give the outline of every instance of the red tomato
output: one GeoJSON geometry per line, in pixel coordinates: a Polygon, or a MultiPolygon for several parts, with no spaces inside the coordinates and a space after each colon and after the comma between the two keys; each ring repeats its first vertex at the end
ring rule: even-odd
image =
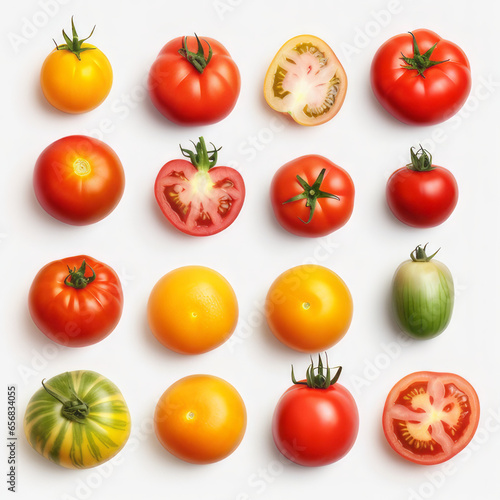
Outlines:
{"type": "Polygon", "coordinates": [[[346,171],[326,158],[318,155],[307,155],[295,159],[285,164],[278,170],[273,178],[271,186],[271,201],[276,218],[283,228],[294,234],[301,236],[316,237],[327,235],[345,225],[351,216],[354,203],[354,185],[350,176],[346,171]]]}
{"type": "Polygon", "coordinates": [[[358,433],[359,423],[358,409],[355,400],[347,389],[336,382],[340,374],[341,368],[331,381],[329,371],[325,372],[320,358],[319,366],[315,369],[312,364],[308,370],[307,381],[297,382],[292,375],[293,385],[281,396],[274,413],[272,427],[274,442],[281,453],[291,461],[304,466],[323,466],[337,461],[346,455],[354,444],[358,433]]]}
{"type": "Polygon", "coordinates": [[[40,204],[51,216],[65,223],[75,225],[85,225],[94,223],[102,219],[112,212],[122,197],[125,181],[123,167],[116,153],[103,142],[89,137],[76,135],[65,137],[54,142],[43,151],[37,160],[34,171],[34,186],[35,194],[40,204]]]}
{"type": "Polygon", "coordinates": [[[471,73],[468,59],[462,49],[452,42],[442,39],[435,33],[426,29],[420,29],[409,33],[402,34],[392,37],[381,46],[374,57],[371,68],[371,83],[374,94],[384,108],[396,118],[404,123],[416,125],[429,125],[439,123],[446,120],[458,112],[465,102],[471,90],[471,73]]]}
{"type": "Polygon", "coordinates": [[[393,449],[404,458],[417,464],[432,465],[447,461],[466,447],[473,437],[478,426],[480,410],[477,394],[469,382],[456,374],[428,372],[423,371],[410,374],[399,381],[391,390],[386,401],[383,414],[383,427],[386,438],[393,449]]]}
{"type": "Polygon", "coordinates": [[[223,45],[211,38],[201,38],[189,36],[173,39],[163,47],[151,68],[148,83],[149,93],[154,106],[169,120],[180,125],[205,125],[215,123],[229,115],[236,103],[240,90],[240,74],[237,66],[223,45]]]}
{"type": "Polygon", "coordinates": [[[204,139],[200,137],[195,152],[181,148],[182,154],[191,160],[174,160],[165,164],[159,172],[155,182],[155,197],[165,217],[178,229],[187,234],[197,236],[208,236],[219,232],[231,225],[241,210],[245,196],[245,185],[242,177],[235,169],[228,167],[216,167],[218,149],[207,151],[204,139]]]}
{"type": "Polygon", "coordinates": [[[436,226],[444,222],[451,215],[458,201],[458,186],[454,176],[448,169],[432,164],[432,155],[422,147],[416,154],[411,147],[411,163],[406,166],[395,171],[388,180],[386,191],[386,196],[389,207],[395,216],[402,222],[410,226],[424,228],[436,226]]]}
{"type": "Polygon", "coordinates": [[[117,325],[121,316],[123,305],[123,297],[122,288],[117,274],[108,266],[88,256],[82,255],[50,262],[40,270],[32,283],[29,294],[29,310],[34,323],[48,338],[61,345],[72,347],[81,347],[95,344],[109,335],[117,325]]]}

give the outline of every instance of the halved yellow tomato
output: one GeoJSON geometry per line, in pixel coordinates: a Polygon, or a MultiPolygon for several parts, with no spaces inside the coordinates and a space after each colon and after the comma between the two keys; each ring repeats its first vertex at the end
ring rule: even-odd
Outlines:
{"type": "Polygon", "coordinates": [[[321,39],[312,35],[300,35],[291,39],[283,45],[274,58],[266,74],[264,85],[264,96],[270,107],[279,112],[288,113],[298,124],[310,126],[322,124],[330,120],[338,113],[344,101],[347,88],[347,76],[339,60],[331,48],[321,39]]]}

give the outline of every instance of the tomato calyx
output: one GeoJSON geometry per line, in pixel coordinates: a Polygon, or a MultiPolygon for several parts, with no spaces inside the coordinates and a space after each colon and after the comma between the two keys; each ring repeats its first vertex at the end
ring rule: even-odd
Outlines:
{"type": "Polygon", "coordinates": [[[203,172],[207,172],[217,164],[218,152],[223,147],[216,148],[214,144],[210,143],[213,147],[213,150],[208,151],[203,137],[199,137],[199,142],[195,143],[191,141],[195,147],[196,152],[180,147],[183,156],[189,158],[194,167],[198,170],[203,172]]]}
{"type": "Polygon", "coordinates": [[[423,247],[419,244],[414,251],[410,254],[410,256],[413,262],[427,262],[431,261],[434,256],[439,252],[440,248],[430,256],[427,256],[426,252],[426,248],[428,244],[427,242],[423,247]]]}
{"type": "Polygon", "coordinates": [[[302,178],[297,174],[296,178],[298,182],[304,190],[303,192],[282,203],[283,205],[289,203],[306,199],[306,207],[310,208],[309,218],[307,222],[298,217],[300,221],[306,224],[310,223],[313,217],[316,206],[317,200],[321,198],[329,198],[339,200],[341,199],[336,195],[326,192],[320,190],[326,171],[327,170],[323,168],[312,186],[311,186],[302,178]]]}
{"type": "Polygon", "coordinates": [[[62,30],[62,35],[67,44],[58,45],[56,41],[53,40],[56,46],[56,50],[67,50],[75,54],[79,61],[81,59],[81,53],[85,51],[91,50],[95,50],[95,47],[88,47],[82,48],[82,44],[91,37],[95,29],[95,25],[93,28],[89,36],[81,40],[79,38],[74,24],[73,15],[71,19],[72,30],[72,34],[73,38],[71,40],[64,30],[62,30]]]}
{"type": "Polygon", "coordinates": [[[306,372],[306,381],[297,381],[294,374],[293,364],[292,367],[291,374],[292,382],[296,385],[305,385],[310,388],[317,389],[326,389],[334,384],[338,381],[343,367],[340,366],[332,368],[337,370],[333,377],[331,371],[333,370],[328,365],[328,357],[326,354],[326,370],[325,370],[321,356],[322,355],[318,355],[318,365],[316,368],[311,356],[311,363],[306,372]]]}
{"type": "Polygon", "coordinates": [[[411,163],[406,165],[408,169],[415,171],[422,172],[431,171],[436,168],[432,165],[432,156],[430,152],[426,150],[420,145],[420,149],[414,152],[414,147],[410,148],[411,163]]]}
{"type": "Polygon", "coordinates": [[[209,50],[207,58],[205,59],[204,49],[200,40],[195,32],[195,36],[198,44],[198,49],[197,53],[192,52],[188,50],[187,45],[187,36],[184,37],[183,43],[183,47],[177,51],[182,56],[187,59],[188,62],[192,64],[199,73],[202,74],[204,70],[209,63],[212,57],[213,53],[210,43],[206,40],[202,39],[208,46],[209,50]]]}
{"type": "Polygon", "coordinates": [[[66,418],[71,421],[79,423],[84,423],[86,418],[90,412],[90,407],[79,398],[74,389],[69,373],[66,373],[68,388],[68,392],[72,398],[67,398],[51,389],[45,385],[45,379],[41,381],[43,387],[47,393],[62,404],[61,414],[66,418]]]}
{"type": "Polygon", "coordinates": [[[415,37],[412,32],[407,32],[413,37],[413,42],[414,54],[412,58],[406,56],[401,52],[402,57],[401,58],[406,64],[406,66],[401,66],[405,69],[418,71],[418,75],[425,78],[424,74],[425,70],[436,65],[449,61],[449,59],[441,61],[431,61],[430,58],[437,45],[437,42],[429,49],[423,54],[421,54],[415,37]]]}
{"type": "Polygon", "coordinates": [[[76,266],[72,269],[68,266],[69,273],[64,282],[65,285],[76,289],[82,289],[95,280],[96,274],[92,267],[89,265],[87,265],[85,260],[83,260],[82,264],[78,270],[76,266]],[[85,277],[87,267],[91,270],[93,276],[85,277]]]}

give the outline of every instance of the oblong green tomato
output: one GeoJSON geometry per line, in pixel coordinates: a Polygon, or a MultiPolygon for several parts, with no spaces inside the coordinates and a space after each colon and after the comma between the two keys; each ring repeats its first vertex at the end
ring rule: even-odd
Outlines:
{"type": "Polygon", "coordinates": [[[66,468],[83,469],[100,465],[113,457],[123,448],[130,434],[131,424],[129,410],[119,389],[108,379],[93,371],[80,370],[60,374],[42,383],[43,387],[38,390],[29,401],[24,418],[24,431],[30,445],[40,454],[53,462],[66,468]]]}
{"type": "Polygon", "coordinates": [[[454,288],[452,275],[447,267],[439,261],[431,260],[434,256],[427,257],[425,253],[425,247],[418,246],[411,255],[411,259],[402,263],[397,269],[393,279],[392,302],[396,320],[398,325],[405,333],[414,338],[421,339],[430,339],[442,333],[448,325],[451,318],[454,302],[454,288]]]}

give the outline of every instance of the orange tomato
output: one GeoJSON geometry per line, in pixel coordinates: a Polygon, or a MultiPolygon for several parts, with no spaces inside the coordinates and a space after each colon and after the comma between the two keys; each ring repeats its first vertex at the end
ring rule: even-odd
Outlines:
{"type": "Polygon", "coordinates": [[[169,387],[161,397],[157,405],[154,417],[155,432],[159,441],[170,453],[187,462],[198,464],[206,464],[219,461],[230,455],[238,446],[242,440],[246,429],[246,409],[242,398],[233,386],[221,378],[209,375],[193,375],[181,379],[169,387]]]}
{"type": "Polygon", "coordinates": [[[238,316],[238,306],[236,296],[231,286],[225,278],[217,272],[209,268],[200,266],[186,266],[172,271],[161,278],[151,292],[148,304],[148,321],[151,329],[156,338],[165,346],[170,349],[183,354],[200,354],[211,350],[219,346],[230,337],[236,327],[238,316]]]}
{"type": "Polygon", "coordinates": [[[99,49],[92,45],[79,40],[75,30],[70,44],[60,45],[48,55],[42,66],[40,80],[42,91],[49,103],[58,109],[67,113],[82,113],[94,109],[104,101],[111,89],[113,78],[112,68],[108,59],[99,49]]]}
{"type": "Polygon", "coordinates": [[[86,225],[100,221],[112,212],[119,202],[124,192],[125,178],[123,167],[116,153],[106,143],[90,137],[77,135],[65,137],[54,142],[41,153],[35,165],[33,180],[35,195],[41,206],[53,217],[65,223],[75,225],[86,225]]]}
{"type": "Polygon", "coordinates": [[[326,350],[341,340],[348,330],[352,319],[353,305],[350,291],[342,279],[334,272],[322,266],[316,265],[302,265],[288,270],[279,276],[271,286],[266,299],[266,316],[268,324],[273,334],[284,344],[298,351],[311,353],[326,350]]]}

